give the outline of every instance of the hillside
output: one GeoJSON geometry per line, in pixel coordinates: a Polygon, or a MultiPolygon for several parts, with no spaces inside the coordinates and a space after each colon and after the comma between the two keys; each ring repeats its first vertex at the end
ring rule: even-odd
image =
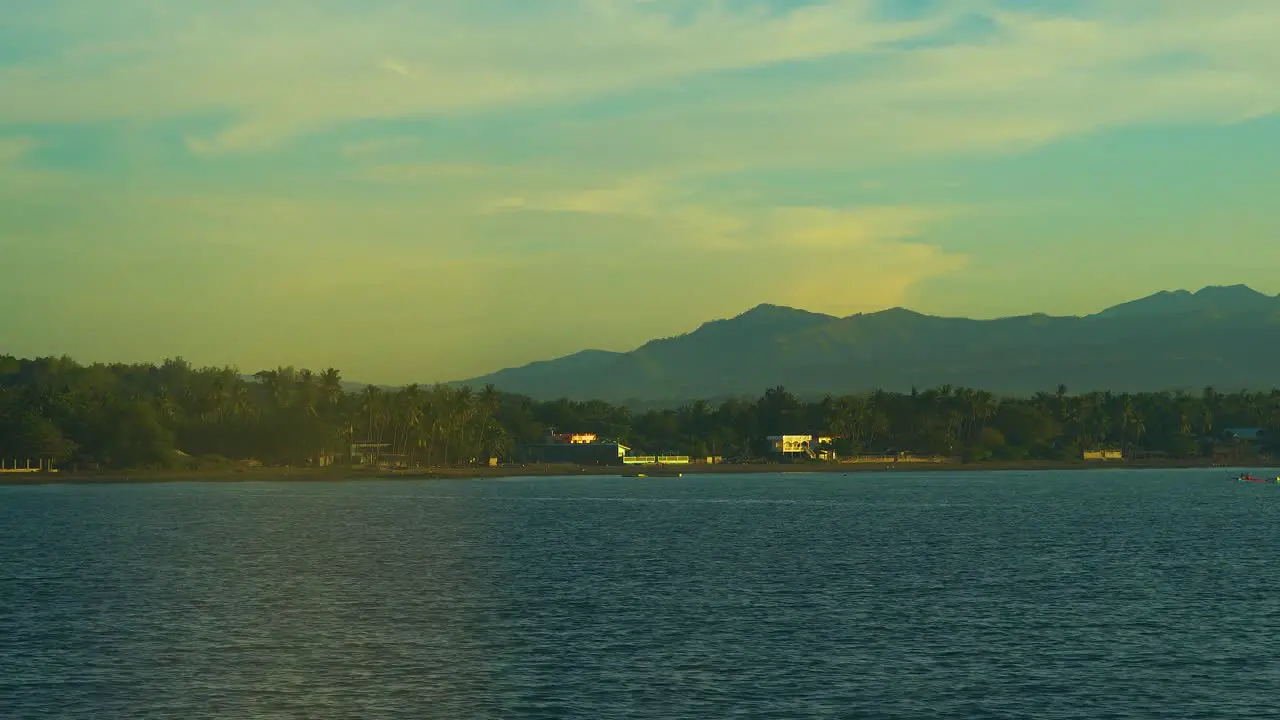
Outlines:
{"type": "Polygon", "coordinates": [[[963,385],[1005,394],[1027,394],[1065,384],[1072,390],[1152,391],[1201,388],[1210,384],[1224,390],[1269,388],[1280,384],[1280,299],[1240,286],[1160,293],[1083,317],[1033,315],[986,320],[928,316],[900,308],[842,318],[765,304],[733,318],[712,321],[685,335],[652,341],[626,354],[594,351],[502,371],[463,382],[478,386],[491,383],[501,390],[543,398],[661,401],[753,394],[778,384],[805,395],[882,389],[904,391],[914,386],[963,385]]]}

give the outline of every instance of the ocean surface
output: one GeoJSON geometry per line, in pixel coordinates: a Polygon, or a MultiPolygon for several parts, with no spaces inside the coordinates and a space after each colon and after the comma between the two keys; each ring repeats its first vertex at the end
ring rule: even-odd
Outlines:
{"type": "Polygon", "coordinates": [[[0,718],[591,718],[1271,718],[1280,717],[1280,486],[1239,486],[1220,471],[699,476],[641,479],[589,478],[333,483],[210,483],[0,486],[0,718]]]}

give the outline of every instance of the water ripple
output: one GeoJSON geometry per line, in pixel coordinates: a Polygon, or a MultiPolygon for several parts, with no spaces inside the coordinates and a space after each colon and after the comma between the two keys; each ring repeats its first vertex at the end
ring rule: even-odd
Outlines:
{"type": "Polygon", "coordinates": [[[1051,473],[988,475],[901,474],[851,478],[726,476],[650,482],[612,478],[313,484],[196,484],[0,489],[0,713],[6,718],[712,718],[1272,718],[1280,667],[1280,585],[1272,577],[1280,552],[1269,539],[1280,518],[1280,488],[1236,486],[1211,473],[1051,473]]]}

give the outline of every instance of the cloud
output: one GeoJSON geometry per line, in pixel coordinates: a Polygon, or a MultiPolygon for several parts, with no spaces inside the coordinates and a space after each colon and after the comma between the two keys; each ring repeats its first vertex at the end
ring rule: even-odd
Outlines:
{"type": "Polygon", "coordinates": [[[889,23],[867,21],[872,2],[863,0],[807,5],[780,17],[762,9],[736,13],[722,3],[697,3],[692,19],[682,23],[653,4],[550,1],[538,4],[537,12],[487,14],[495,3],[438,3],[410,5],[373,2],[346,10],[294,0],[265,4],[233,2],[193,16],[140,0],[121,0],[109,9],[88,3],[63,12],[58,21],[69,23],[63,51],[0,70],[0,85],[10,89],[0,111],[0,122],[77,122],[120,118],[153,119],[231,112],[242,120],[220,136],[192,144],[198,150],[260,149],[295,132],[363,118],[399,117],[554,101],[671,81],[685,76],[873,49],[936,26],[936,21],[889,23]],[[108,20],[120,15],[131,18],[129,26],[108,20]],[[110,45],[96,38],[114,32],[110,45]]]}
{"type": "Polygon", "coordinates": [[[376,138],[347,144],[342,147],[341,154],[349,158],[360,159],[385,155],[398,150],[408,150],[418,146],[422,143],[418,138],[411,136],[397,136],[393,137],[376,138]]]}
{"type": "Polygon", "coordinates": [[[0,167],[4,166],[13,165],[25,157],[38,147],[39,143],[32,138],[24,137],[0,137],[0,167]]]}
{"type": "Polygon", "coordinates": [[[384,60],[380,65],[381,68],[391,73],[403,76],[408,76],[410,73],[410,69],[404,64],[394,60],[384,60]]]}
{"type": "Polygon", "coordinates": [[[561,242],[552,257],[556,263],[599,262],[624,275],[629,265],[643,273],[649,258],[661,263],[664,281],[679,285],[702,313],[711,294],[730,309],[755,304],[761,296],[819,311],[845,314],[900,305],[919,282],[963,269],[968,259],[926,240],[942,222],[976,210],[951,207],[873,206],[847,208],[722,204],[645,176],[611,186],[581,191],[506,197],[494,211],[514,215],[523,227],[543,217],[576,217],[575,227],[608,228],[588,245],[561,242]],[[582,218],[604,218],[583,224],[582,218]]]}
{"type": "Polygon", "coordinates": [[[514,210],[599,215],[652,215],[658,212],[662,201],[669,198],[673,191],[657,177],[632,177],[600,187],[547,192],[543,189],[535,189],[525,194],[500,197],[493,204],[489,211],[498,212],[514,210]]]}
{"type": "Polygon", "coordinates": [[[847,210],[799,207],[779,208],[767,214],[764,232],[759,233],[756,241],[771,244],[782,244],[789,248],[815,252],[836,251],[886,239],[900,239],[919,235],[929,226],[946,216],[943,210],[895,206],[882,206],[847,210]]]}
{"type": "Polygon", "coordinates": [[[650,338],[688,330],[709,317],[739,312],[764,298],[828,311],[849,312],[898,304],[919,280],[955,270],[964,260],[923,239],[948,215],[933,208],[746,208],[643,179],[599,189],[563,187],[502,211],[476,212],[498,198],[514,196],[521,178],[497,176],[502,181],[456,196],[333,196],[293,199],[245,194],[161,194],[122,189],[37,208],[20,218],[0,218],[0,240],[15,278],[43,278],[32,286],[11,287],[33,311],[5,333],[25,352],[69,352],[100,359],[160,357],[179,353],[200,361],[266,366],[281,363],[334,364],[386,381],[446,379],[595,346],[627,350],[650,338]],[[39,274],[52,261],[60,270],[55,278],[39,274]],[[562,322],[565,307],[575,308],[575,323],[562,322]],[[337,341],[356,328],[360,342],[337,341]]]}
{"type": "Polygon", "coordinates": [[[38,166],[34,162],[34,154],[44,145],[39,140],[24,136],[0,136],[0,199],[11,199],[22,198],[48,201],[50,191],[65,190],[73,179],[65,173],[38,166]]]}
{"type": "MultiPolygon", "coordinates": [[[[482,178],[490,178],[503,170],[480,164],[450,163],[397,163],[362,167],[356,175],[361,179],[372,183],[387,184],[420,184],[436,182],[456,182],[462,180],[482,178]]],[[[352,157],[360,157],[384,150],[380,147],[377,151],[354,153],[352,157]]]]}
{"type": "Polygon", "coordinates": [[[185,144],[192,153],[205,156],[222,154],[230,152],[242,152],[263,151],[275,148],[281,141],[302,128],[303,124],[269,117],[264,117],[236,125],[230,129],[211,138],[191,137],[185,138],[185,144]]]}
{"type": "Polygon", "coordinates": [[[576,147],[582,156],[605,155],[638,173],[654,167],[686,167],[692,172],[730,172],[760,168],[867,167],[959,153],[1011,153],[1098,130],[1173,123],[1236,123],[1280,111],[1280,90],[1272,69],[1280,66],[1280,43],[1273,43],[1271,28],[1280,27],[1280,3],[1243,1],[1226,5],[1165,1],[1091,4],[1092,18],[1053,17],[1031,12],[992,12],[995,33],[979,41],[946,43],[835,61],[822,72],[744,83],[740,89],[708,84],[704,91],[646,107],[607,123],[568,121],[556,147],[576,147]],[[627,153],[616,150],[618,138],[626,138],[627,153]]]}
{"type": "Polygon", "coordinates": [[[730,242],[722,247],[725,255],[737,257],[738,272],[778,301],[808,309],[842,315],[902,305],[916,286],[926,280],[962,270],[968,259],[925,239],[941,223],[959,211],[952,208],[876,206],[848,209],[801,207],[778,208],[761,213],[730,233],[730,242]]]}
{"type": "Polygon", "coordinates": [[[1180,120],[1229,122],[1277,111],[1280,93],[1271,69],[1280,65],[1280,48],[1270,29],[1280,25],[1280,5],[1269,0],[1238,0],[1227,5],[1191,0],[1136,0],[1124,3],[1086,2],[1074,16],[1003,10],[991,0],[956,0],[917,20],[886,19],[872,0],[811,1],[781,13],[767,3],[587,1],[549,0],[516,9],[485,0],[409,5],[384,1],[320,6],[298,0],[270,3],[228,2],[192,15],[185,1],[122,0],[111,4],[53,2],[17,15],[12,33],[59,27],[57,50],[0,68],[0,122],[29,123],[220,116],[236,118],[225,130],[189,140],[191,150],[201,154],[268,150],[295,136],[371,119],[411,118],[561,104],[702,83],[696,96],[673,95],[616,123],[595,123],[590,131],[635,138],[636,152],[670,158],[686,147],[701,145],[693,157],[707,163],[761,164],[857,158],[865,149],[881,154],[1016,149],[1103,127],[1180,120]],[[957,30],[972,16],[984,17],[991,29],[975,37],[957,30]],[[743,82],[733,74],[773,68],[774,76],[743,82]]]}

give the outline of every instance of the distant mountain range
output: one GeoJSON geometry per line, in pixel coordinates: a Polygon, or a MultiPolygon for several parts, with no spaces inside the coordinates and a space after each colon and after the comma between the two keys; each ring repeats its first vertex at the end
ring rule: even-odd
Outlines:
{"type": "Polygon", "coordinates": [[[1066,385],[1072,392],[1099,390],[1125,391],[1196,390],[1211,384],[1221,390],[1266,389],[1280,385],[1280,299],[1241,285],[1159,293],[1082,317],[1056,317],[1041,314],[986,320],[929,316],[899,308],[843,318],[766,304],[729,319],[710,321],[689,334],[649,342],[631,352],[584,351],[565,357],[504,370],[458,383],[476,386],[492,384],[499,390],[544,399],[565,398],[647,403],[757,394],[779,384],[802,396],[883,389],[900,391],[943,384],[980,388],[1003,394],[1027,394],[1066,385]]]}

